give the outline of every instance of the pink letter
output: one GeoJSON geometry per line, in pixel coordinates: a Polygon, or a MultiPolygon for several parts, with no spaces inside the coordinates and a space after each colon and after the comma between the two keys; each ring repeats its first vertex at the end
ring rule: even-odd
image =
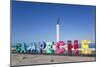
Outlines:
{"type": "Polygon", "coordinates": [[[61,47],[65,45],[66,44],[62,41],[60,41],[56,43],[56,50],[57,54],[61,54],[65,51],[64,48],[61,47]]]}

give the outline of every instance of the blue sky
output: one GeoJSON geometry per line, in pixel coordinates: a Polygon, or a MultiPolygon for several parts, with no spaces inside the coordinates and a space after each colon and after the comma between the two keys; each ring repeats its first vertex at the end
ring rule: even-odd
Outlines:
{"type": "Polygon", "coordinates": [[[51,41],[56,41],[56,25],[58,17],[60,17],[60,40],[67,42],[67,40],[76,40],[74,39],[82,40],[86,39],[87,40],[91,40],[95,41],[95,19],[96,7],[94,6],[90,6],[74,5],[68,5],[62,4],[64,5],[58,4],[53,4],[39,3],[29,2],[13,1],[12,4],[12,38],[13,42],[31,42],[46,41],[44,42],[51,41]]]}

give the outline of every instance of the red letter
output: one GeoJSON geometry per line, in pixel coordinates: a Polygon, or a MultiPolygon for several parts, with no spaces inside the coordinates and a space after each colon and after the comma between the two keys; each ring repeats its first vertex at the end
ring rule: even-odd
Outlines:
{"type": "Polygon", "coordinates": [[[68,55],[71,55],[72,53],[72,48],[73,48],[71,40],[69,40],[68,43],[68,55]]]}
{"type": "Polygon", "coordinates": [[[66,44],[62,41],[60,41],[56,43],[56,50],[57,54],[62,54],[64,52],[64,48],[61,47],[65,45],[66,44]]]}
{"type": "Polygon", "coordinates": [[[77,57],[78,55],[78,40],[74,40],[74,52],[77,57]]]}

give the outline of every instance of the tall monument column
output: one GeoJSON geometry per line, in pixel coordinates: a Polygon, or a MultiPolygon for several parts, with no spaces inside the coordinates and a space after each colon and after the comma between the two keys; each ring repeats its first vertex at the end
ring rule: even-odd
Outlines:
{"type": "Polygon", "coordinates": [[[59,39],[60,35],[59,26],[60,18],[58,18],[56,26],[56,41],[58,42],[60,38],[59,39]]]}

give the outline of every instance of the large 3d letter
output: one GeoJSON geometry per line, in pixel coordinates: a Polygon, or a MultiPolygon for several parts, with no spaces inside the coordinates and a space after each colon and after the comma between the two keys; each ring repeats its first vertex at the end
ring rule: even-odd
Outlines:
{"type": "Polygon", "coordinates": [[[74,40],[74,52],[77,57],[78,55],[78,40],[74,40]]]}
{"type": "Polygon", "coordinates": [[[26,53],[26,44],[24,43],[22,44],[17,44],[16,46],[16,50],[17,52],[26,53]]]}
{"type": "Polygon", "coordinates": [[[36,53],[36,44],[31,43],[27,49],[27,52],[30,53],[36,53]]]}
{"type": "Polygon", "coordinates": [[[45,50],[46,48],[46,53],[54,53],[53,44],[53,42],[48,42],[46,43],[46,47],[45,50]]]}
{"type": "Polygon", "coordinates": [[[71,55],[72,53],[72,48],[73,48],[71,40],[69,40],[68,43],[68,55],[71,55]]]}
{"type": "Polygon", "coordinates": [[[65,45],[66,44],[62,41],[60,41],[56,43],[56,52],[57,54],[61,54],[64,53],[65,49],[61,47],[65,45]]]}
{"type": "Polygon", "coordinates": [[[84,54],[92,54],[92,50],[90,48],[89,50],[89,45],[90,41],[88,40],[83,40],[81,41],[82,47],[81,45],[82,50],[81,53],[84,54]]]}
{"type": "Polygon", "coordinates": [[[46,47],[46,43],[44,42],[41,43],[39,42],[37,49],[40,53],[43,53],[43,49],[46,47]]]}
{"type": "Polygon", "coordinates": [[[21,44],[18,43],[16,46],[16,51],[19,52],[21,51],[21,44]]]}

